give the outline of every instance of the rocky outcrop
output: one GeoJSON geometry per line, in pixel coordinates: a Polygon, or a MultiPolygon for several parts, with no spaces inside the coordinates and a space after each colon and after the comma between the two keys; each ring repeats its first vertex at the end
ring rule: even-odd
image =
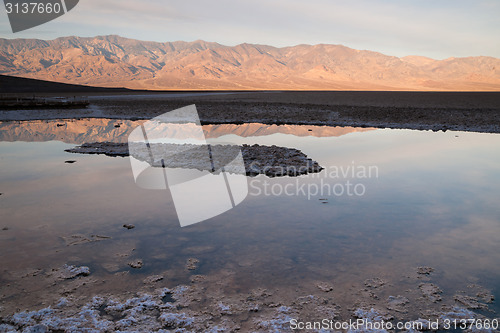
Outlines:
{"type": "Polygon", "coordinates": [[[250,145],[237,146],[233,145],[205,145],[183,144],[150,144],[150,147],[136,143],[130,146],[125,143],[96,142],[94,143],[86,143],[71,149],[67,149],[65,152],[87,154],[101,154],[109,156],[129,156],[129,150],[133,152],[132,156],[141,161],[147,162],[154,167],[197,169],[202,171],[219,172],[225,167],[224,171],[235,173],[239,173],[240,171],[227,166],[241,152],[244,162],[246,175],[253,176],[264,174],[270,177],[283,176],[296,176],[304,174],[320,172],[323,168],[298,149],[274,146],[250,145]],[[208,158],[210,149],[212,158],[208,158]],[[152,161],[150,156],[154,156],[152,161]]]}

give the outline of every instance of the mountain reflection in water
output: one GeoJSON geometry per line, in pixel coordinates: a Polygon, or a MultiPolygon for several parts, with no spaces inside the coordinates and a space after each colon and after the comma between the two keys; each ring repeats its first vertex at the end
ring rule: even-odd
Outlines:
{"type": "MultiPolygon", "coordinates": [[[[45,120],[23,121],[0,122],[0,141],[6,141],[10,142],[19,141],[29,142],[60,141],[67,143],[79,144],[91,142],[127,142],[128,136],[135,128],[146,121],[142,120],[137,121],[96,118],[72,120],[63,119],[59,120],[45,120]]],[[[269,125],[257,123],[250,123],[240,125],[230,124],[202,125],[207,139],[233,134],[242,137],[266,136],[279,133],[300,136],[327,137],[336,137],[351,133],[375,130],[369,128],[288,125],[269,125]]],[[[170,130],[182,129],[189,136],[189,124],[167,124],[170,130]]]]}

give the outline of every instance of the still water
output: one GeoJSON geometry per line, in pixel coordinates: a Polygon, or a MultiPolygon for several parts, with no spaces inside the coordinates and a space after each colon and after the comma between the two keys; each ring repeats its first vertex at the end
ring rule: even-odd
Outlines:
{"type": "MultiPolygon", "coordinates": [[[[152,274],[164,274],[171,285],[188,282],[191,272],[185,270],[186,260],[196,258],[199,262],[195,273],[208,276],[231,271],[231,287],[222,292],[237,293],[259,287],[298,291],[311,281],[332,281],[344,291],[338,302],[348,303],[355,297],[351,287],[375,276],[390,282],[392,292],[402,292],[409,287],[405,279],[418,266],[434,267],[432,281],[440,286],[445,297],[452,300],[454,294],[472,284],[480,285],[500,297],[500,135],[459,132],[440,132],[252,124],[238,125],[208,125],[203,127],[209,135],[232,143],[274,145],[299,149],[326,169],[320,173],[297,177],[270,178],[263,175],[248,178],[249,195],[240,205],[223,214],[198,224],[180,228],[169,190],[144,190],[135,185],[128,158],[70,154],[63,151],[83,142],[105,141],[126,142],[128,133],[141,122],[103,119],[8,122],[0,124],[0,220],[0,237],[0,301],[4,305],[17,302],[28,307],[41,304],[33,299],[45,286],[34,278],[23,282],[22,275],[33,270],[49,271],[66,263],[91,267],[92,276],[103,282],[90,293],[128,291],[139,286],[144,278],[152,274]],[[126,263],[139,258],[145,263],[141,269],[133,269],[126,263]],[[123,224],[133,224],[136,228],[129,230],[123,228],[123,224]]],[[[498,311],[497,304],[488,307],[498,311]]]]}

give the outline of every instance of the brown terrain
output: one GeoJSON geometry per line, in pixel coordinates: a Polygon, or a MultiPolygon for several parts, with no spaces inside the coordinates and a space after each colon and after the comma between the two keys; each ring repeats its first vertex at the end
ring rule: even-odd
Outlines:
{"type": "Polygon", "coordinates": [[[370,51],[353,49],[340,45],[301,45],[280,48],[264,45],[246,44],[227,46],[203,41],[162,43],[141,41],[114,36],[99,36],[94,38],[65,37],[47,41],[31,39],[0,39],[0,74],[75,84],[92,85],[102,87],[123,87],[135,89],[162,90],[391,90],[500,91],[500,59],[485,56],[436,60],[420,56],[396,57],[370,51]]]}
{"type": "Polygon", "coordinates": [[[385,128],[399,128],[423,130],[451,130],[500,133],[500,92],[393,92],[371,91],[297,91],[275,92],[215,92],[211,93],[187,92],[183,93],[175,92],[120,91],[103,89],[96,91],[91,87],[68,85],[62,87],[54,83],[28,79],[0,76],[0,87],[7,87],[9,92],[25,92],[24,96],[30,96],[38,91],[45,91],[36,95],[64,96],[89,95],[90,107],[80,109],[22,110],[0,110],[0,121],[10,121],[87,118],[107,118],[129,120],[149,119],[159,115],[195,103],[203,124],[229,124],[258,123],[272,125],[306,125],[317,127],[308,135],[316,135],[320,126],[327,126],[385,128]]]}

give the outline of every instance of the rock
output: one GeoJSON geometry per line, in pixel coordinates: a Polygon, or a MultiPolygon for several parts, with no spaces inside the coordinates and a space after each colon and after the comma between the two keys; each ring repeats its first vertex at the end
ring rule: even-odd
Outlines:
{"type": "Polygon", "coordinates": [[[135,225],[131,224],[124,224],[123,227],[129,230],[135,228],[135,225]]]}
{"type": "Polygon", "coordinates": [[[92,143],[85,143],[81,145],[74,148],[65,150],[65,151],[70,153],[91,154],[103,154],[109,156],[123,156],[121,157],[129,156],[128,143],[97,142],[92,143]]]}
{"type": "Polygon", "coordinates": [[[186,269],[189,270],[196,270],[198,267],[199,260],[195,258],[189,258],[187,261],[186,265],[186,269]]]}
{"type": "Polygon", "coordinates": [[[423,296],[432,302],[435,303],[442,300],[442,299],[441,295],[442,291],[440,288],[435,285],[431,283],[423,283],[419,285],[419,288],[422,292],[423,296]]]}
{"type": "Polygon", "coordinates": [[[226,305],[221,302],[219,302],[217,306],[219,311],[219,314],[222,315],[230,315],[232,314],[231,307],[228,305],[226,305]]]}
{"type": "Polygon", "coordinates": [[[99,241],[109,239],[113,238],[112,237],[103,235],[92,235],[90,236],[92,241],[99,241]]]}
{"type": "Polygon", "coordinates": [[[151,284],[160,281],[164,279],[164,276],[162,275],[153,275],[144,279],[143,282],[145,284],[151,284]]]}
{"type": "Polygon", "coordinates": [[[67,160],[63,163],[70,164],[72,164],[78,162],[75,160],[67,160]]]}
{"type": "Polygon", "coordinates": [[[65,264],[62,268],[56,271],[56,276],[61,279],[72,279],[78,276],[86,276],[90,275],[90,271],[89,267],[85,266],[81,266],[79,267],[65,264]]]}
{"type": "Polygon", "coordinates": [[[159,319],[162,324],[163,325],[167,328],[184,328],[188,327],[194,322],[194,318],[189,317],[189,316],[184,313],[164,313],[160,315],[159,319]]]}
{"type": "Polygon", "coordinates": [[[192,276],[191,277],[191,283],[196,283],[201,282],[207,279],[206,278],[206,277],[202,275],[194,275],[192,276]]]}
{"type": "Polygon", "coordinates": [[[14,326],[6,324],[0,324],[0,332],[6,332],[10,333],[19,332],[14,326]]]}
{"type": "Polygon", "coordinates": [[[368,322],[375,322],[388,321],[393,319],[393,316],[392,316],[386,312],[378,309],[372,308],[369,310],[361,308],[355,310],[353,314],[355,318],[364,319],[368,322]]]}
{"type": "Polygon", "coordinates": [[[399,296],[393,297],[395,296],[389,296],[387,301],[388,305],[387,307],[389,310],[393,310],[399,312],[406,313],[407,311],[404,306],[410,302],[406,297],[398,295],[399,296]]]}
{"type": "MultiPolygon", "coordinates": [[[[38,324],[36,325],[27,327],[21,332],[26,333],[46,333],[50,331],[46,325],[38,324]]],[[[13,331],[2,331],[0,326],[0,332],[15,332],[13,331]]]]}
{"type": "Polygon", "coordinates": [[[459,303],[466,307],[468,309],[485,309],[488,307],[484,304],[480,303],[478,299],[474,297],[462,295],[454,295],[454,300],[459,303]]]}
{"type": "Polygon", "coordinates": [[[133,268],[138,269],[142,268],[143,264],[143,263],[142,259],[137,259],[139,260],[135,260],[128,263],[129,266],[133,268]]]}
{"type": "Polygon", "coordinates": [[[40,275],[44,273],[45,272],[41,269],[32,269],[34,270],[29,270],[26,274],[22,276],[23,278],[26,277],[35,277],[40,275]]]}
{"type": "Polygon", "coordinates": [[[459,307],[452,307],[454,308],[450,311],[440,314],[439,318],[440,320],[440,326],[441,328],[445,321],[447,321],[451,322],[455,321],[459,324],[461,320],[465,320],[465,321],[478,318],[477,314],[469,310],[459,307]]]}
{"type": "Polygon", "coordinates": [[[62,238],[65,242],[67,246],[76,245],[85,243],[93,241],[91,239],[83,235],[76,234],[76,235],[67,236],[63,236],[62,238]]]}
{"type": "Polygon", "coordinates": [[[334,290],[333,286],[325,282],[321,282],[317,284],[318,289],[319,289],[324,292],[329,292],[334,290]]]}
{"type": "Polygon", "coordinates": [[[365,280],[364,283],[366,287],[371,288],[378,288],[383,286],[384,284],[385,286],[386,281],[385,281],[380,278],[376,277],[374,278],[365,280]]]}
{"type": "Polygon", "coordinates": [[[293,148],[257,145],[217,145],[211,146],[211,150],[216,159],[209,161],[205,158],[208,147],[191,144],[175,144],[155,143],[146,148],[141,144],[131,142],[130,146],[126,143],[100,142],[84,143],[84,144],[64,151],[72,153],[89,154],[103,154],[109,156],[129,156],[129,149],[134,158],[148,163],[154,167],[163,167],[165,162],[167,168],[183,168],[213,171],[212,167],[219,171],[223,166],[228,173],[245,174],[249,176],[255,176],[259,174],[264,174],[270,177],[291,176],[297,176],[310,173],[317,173],[324,169],[316,162],[306,156],[302,151],[293,148]],[[244,162],[244,168],[228,165],[227,162],[232,161],[240,152],[244,162]],[[166,160],[158,157],[176,155],[175,159],[166,160]],[[151,153],[159,158],[150,160],[151,153]],[[192,145],[190,149],[185,148],[192,145]]]}
{"type": "MultiPolygon", "coordinates": [[[[49,332],[49,330],[47,326],[40,324],[38,325],[36,325],[29,328],[28,332],[31,333],[44,333],[49,332]]],[[[25,332],[27,331],[22,331],[25,332]]]]}
{"type": "Polygon", "coordinates": [[[261,309],[260,308],[259,304],[250,304],[247,309],[250,312],[257,312],[261,309]]]}
{"type": "Polygon", "coordinates": [[[6,231],[10,229],[7,227],[2,228],[3,231],[6,231]]]}
{"type": "Polygon", "coordinates": [[[67,246],[77,245],[92,242],[100,241],[110,239],[112,238],[110,236],[98,235],[92,235],[88,236],[79,234],[73,234],[75,235],[61,237],[65,242],[67,246]]]}
{"type": "Polygon", "coordinates": [[[427,275],[431,274],[434,270],[434,268],[430,267],[422,266],[417,268],[417,274],[423,275],[427,275]]]}
{"type": "Polygon", "coordinates": [[[285,332],[290,331],[290,321],[294,318],[288,314],[292,310],[285,306],[278,307],[276,312],[271,318],[259,319],[253,320],[259,329],[259,332],[263,331],[268,332],[285,332]]]}
{"type": "Polygon", "coordinates": [[[487,291],[480,291],[482,292],[478,292],[476,296],[483,300],[486,303],[493,303],[493,302],[495,299],[494,295],[487,291]]]}

